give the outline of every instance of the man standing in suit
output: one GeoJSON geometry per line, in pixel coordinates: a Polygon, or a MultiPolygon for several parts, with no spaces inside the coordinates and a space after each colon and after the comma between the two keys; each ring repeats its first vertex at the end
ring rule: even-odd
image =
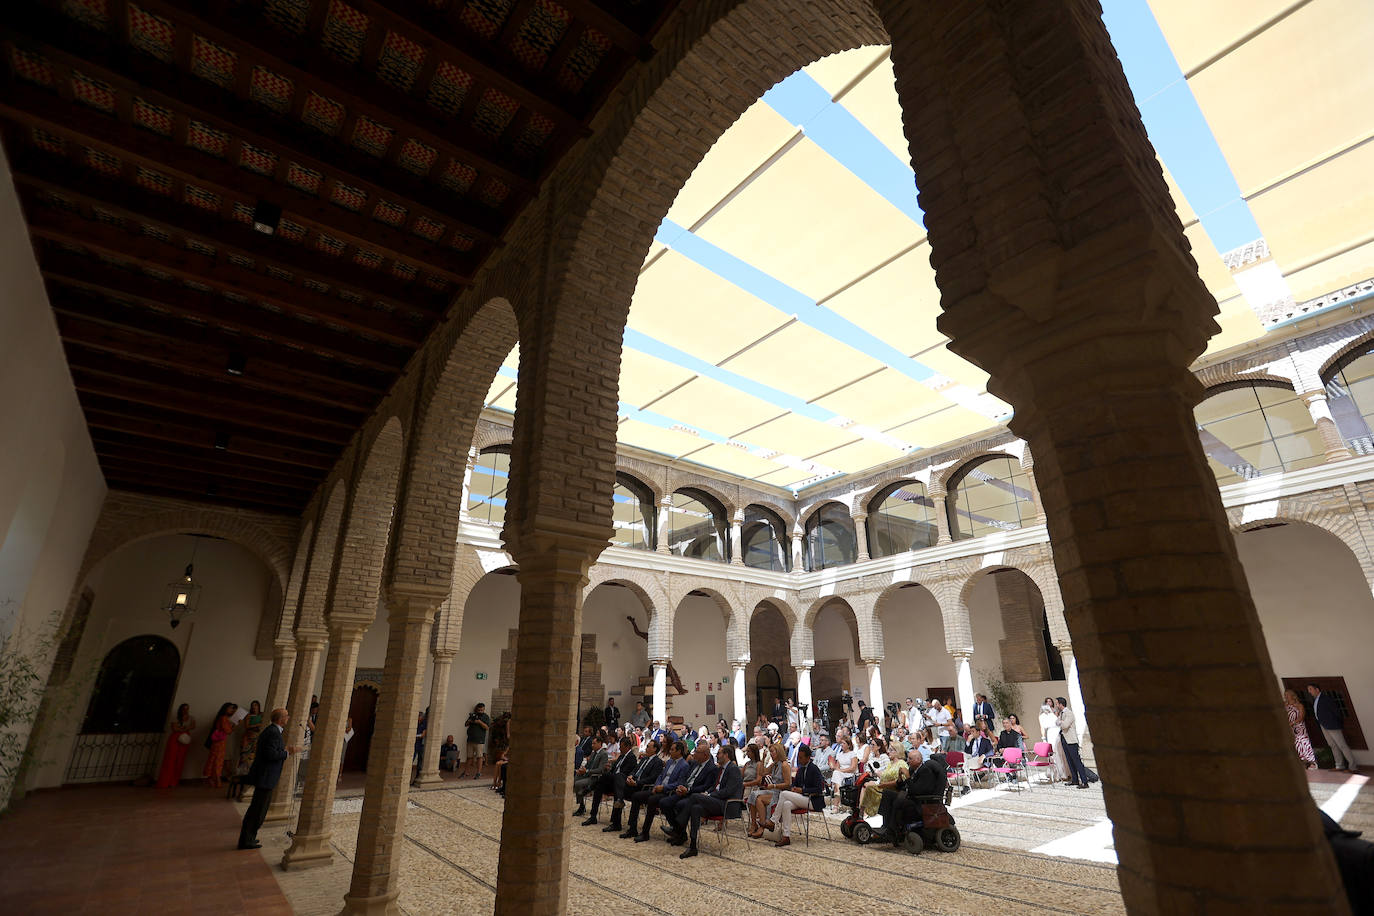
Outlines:
{"type": "Polygon", "coordinates": [[[265,818],[284,763],[288,756],[300,752],[300,747],[284,745],[284,729],[289,721],[289,711],[284,708],[276,708],[271,713],[271,724],[264,728],[257,739],[255,758],[247,776],[247,782],[254,787],[253,797],[243,819],[237,849],[256,849],[262,846],[257,840],[257,833],[265,818]]]}
{"type": "Polygon", "coordinates": [[[1057,723],[1062,731],[1060,737],[1070,782],[1080,789],[1088,788],[1087,770],[1081,760],[1076,729],[1076,722],[1073,711],[1067,706],[1067,702],[1062,696],[1056,699],[1057,723]]]}
{"type": "Polygon", "coordinates": [[[1323,693],[1318,685],[1309,683],[1306,687],[1308,693],[1313,699],[1313,712],[1333,755],[1333,764],[1335,769],[1356,772],[1358,768],[1343,732],[1343,717],[1338,706],[1336,698],[1328,693],[1323,693]]]}
{"type": "Polygon", "coordinates": [[[979,717],[983,717],[991,729],[996,720],[993,708],[987,700],[986,695],[980,693],[976,695],[976,701],[974,705],[972,721],[976,723],[979,717]]]}
{"type": "Polygon", "coordinates": [[[620,710],[616,705],[613,697],[608,697],[607,704],[603,711],[604,719],[604,724],[609,733],[613,733],[620,723],[621,714],[620,710]]]}
{"type": "MultiPolygon", "coordinates": [[[[679,858],[686,859],[697,855],[700,823],[703,816],[728,816],[726,801],[740,799],[743,792],[743,781],[741,772],[734,758],[733,748],[726,744],[720,746],[717,753],[717,773],[713,787],[704,792],[692,794],[685,803],[678,806],[680,814],[685,811],[687,817],[679,819],[677,835],[671,841],[674,846],[688,841],[688,847],[679,858]]],[[[737,804],[736,815],[742,816],[743,802],[737,804]]]]}
{"type": "MultiPolygon", "coordinates": [[[[691,768],[681,784],[665,797],[659,799],[658,806],[664,817],[663,831],[673,840],[681,831],[679,821],[685,824],[685,819],[682,815],[688,810],[687,803],[691,795],[704,792],[712,788],[716,780],[717,769],[712,760],[707,742],[703,741],[695,746],[691,759],[691,768]]],[[[646,817],[644,839],[648,838],[649,826],[653,817],[653,808],[649,807],[646,817]]]]}
{"type": "Polygon", "coordinates": [[[602,743],[601,737],[598,735],[592,738],[591,753],[584,759],[583,764],[576,772],[574,783],[574,791],[579,806],[573,816],[586,816],[585,797],[587,793],[593,790],[608,768],[608,753],[602,743]]]}

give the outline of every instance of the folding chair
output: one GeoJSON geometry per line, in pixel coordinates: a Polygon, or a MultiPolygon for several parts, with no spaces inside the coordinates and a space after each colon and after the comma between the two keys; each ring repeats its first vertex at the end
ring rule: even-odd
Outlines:
{"type": "Polygon", "coordinates": [[[825,830],[826,839],[831,840],[828,823],[824,810],[818,811],[809,807],[807,808],[799,808],[793,809],[792,813],[794,817],[801,816],[801,824],[806,842],[809,848],[809,815],[819,815],[825,830]]]}
{"type": "Polygon", "coordinates": [[[1021,786],[1017,773],[1025,773],[1027,785],[1029,784],[1029,774],[1023,765],[1023,750],[1013,747],[1009,747],[1002,750],[1003,765],[991,767],[993,771],[1003,777],[1010,777],[1013,784],[1020,790],[1021,786]]]}
{"type": "Polygon", "coordinates": [[[1053,748],[1049,742],[1038,742],[1033,745],[1032,757],[1025,762],[1026,768],[1048,768],[1047,783],[1052,785],[1056,780],[1056,763],[1053,759],[1053,748]]]}
{"type": "Polygon", "coordinates": [[[728,824],[729,820],[737,820],[741,822],[742,844],[747,851],[748,846],[746,820],[744,813],[746,803],[743,798],[725,800],[723,815],[703,816],[703,821],[712,822],[717,826],[714,832],[717,838],[717,854],[723,857],[729,839],[728,824]],[[729,813],[732,805],[739,805],[736,815],[732,818],[729,813]]]}

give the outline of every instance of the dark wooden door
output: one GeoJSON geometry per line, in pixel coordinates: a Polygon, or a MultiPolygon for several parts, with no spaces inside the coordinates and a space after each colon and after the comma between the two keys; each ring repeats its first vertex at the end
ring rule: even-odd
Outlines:
{"type": "Polygon", "coordinates": [[[1309,677],[1290,677],[1282,679],[1283,686],[1296,692],[1304,707],[1308,735],[1315,748],[1324,748],[1328,746],[1312,710],[1312,698],[1305,686],[1310,683],[1316,684],[1323,693],[1327,693],[1339,703],[1344,717],[1342,731],[1350,748],[1354,750],[1368,750],[1368,745],[1357,714],[1345,683],[1344,676],[1313,676],[1309,677]]]}
{"type": "Polygon", "coordinates": [[[353,738],[348,744],[343,763],[343,769],[351,771],[366,771],[371,739],[375,725],[375,714],[378,695],[371,687],[360,685],[355,687],[350,703],[349,716],[352,720],[355,734],[353,738]]]}

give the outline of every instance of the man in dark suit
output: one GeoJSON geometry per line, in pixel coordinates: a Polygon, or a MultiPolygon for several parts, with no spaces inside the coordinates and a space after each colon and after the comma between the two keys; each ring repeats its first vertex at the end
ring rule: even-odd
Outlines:
{"type": "Polygon", "coordinates": [[[620,753],[613,768],[607,771],[598,781],[593,790],[590,815],[581,825],[587,826],[596,824],[600,804],[604,795],[611,794],[615,800],[609,828],[605,832],[620,831],[620,818],[628,783],[634,774],[639,771],[643,762],[633,750],[633,741],[629,738],[623,738],[620,744],[620,753]]]}
{"type": "MultiPolygon", "coordinates": [[[[677,838],[679,831],[678,824],[687,810],[687,802],[691,795],[704,792],[712,788],[716,780],[717,768],[711,759],[707,742],[703,741],[695,746],[691,759],[691,767],[681,785],[677,786],[672,793],[659,799],[658,807],[666,820],[662,830],[671,838],[677,838]]],[[[643,833],[646,840],[653,815],[653,809],[649,808],[643,833]]]]}
{"type": "MultiPolygon", "coordinates": [[[[728,800],[741,798],[743,790],[742,774],[734,758],[734,749],[729,745],[720,745],[717,755],[717,774],[714,786],[707,791],[691,795],[686,803],[678,806],[679,813],[686,809],[686,821],[679,819],[678,834],[672,841],[673,845],[680,845],[688,841],[688,848],[679,857],[685,859],[697,855],[699,830],[702,816],[728,816],[726,805],[728,800]]],[[[735,805],[736,816],[742,816],[743,803],[735,805]]]]}
{"type": "Polygon", "coordinates": [[[771,830],[780,826],[782,836],[774,844],[780,847],[790,845],[790,832],[794,810],[824,811],[825,782],[815,764],[811,762],[811,751],[808,745],[802,745],[798,750],[798,762],[790,788],[778,793],[770,819],[764,823],[764,829],[771,830]],[[777,825],[771,819],[777,815],[777,825]]]}
{"type": "Polygon", "coordinates": [[[984,694],[977,694],[975,703],[973,709],[973,715],[971,721],[976,723],[980,717],[984,718],[991,729],[995,721],[995,716],[993,708],[984,694]]]}
{"type": "Polygon", "coordinates": [[[1343,732],[1343,718],[1336,697],[1329,693],[1323,693],[1318,685],[1309,683],[1306,688],[1313,701],[1312,706],[1315,717],[1332,752],[1334,769],[1356,772],[1358,767],[1343,732]]]}
{"type": "Polygon", "coordinates": [[[287,747],[284,742],[284,730],[289,721],[289,711],[284,708],[277,708],[271,712],[271,724],[264,728],[257,739],[255,757],[246,779],[248,784],[254,787],[253,797],[243,819],[238,845],[238,849],[256,849],[262,846],[257,840],[257,833],[265,818],[285,761],[290,754],[298,753],[301,748],[294,746],[287,747]]]}
{"type": "Polygon", "coordinates": [[[685,743],[679,740],[668,745],[669,759],[664,763],[654,783],[650,785],[645,781],[644,786],[630,795],[631,805],[628,824],[625,830],[620,836],[627,839],[632,838],[638,843],[648,839],[646,826],[642,839],[639,831],[638,820],[641,809],[655,810],[659,799],[673,791],[682,781],[687,774],[689,768],[684,756],[686,752],[685,743]]]}

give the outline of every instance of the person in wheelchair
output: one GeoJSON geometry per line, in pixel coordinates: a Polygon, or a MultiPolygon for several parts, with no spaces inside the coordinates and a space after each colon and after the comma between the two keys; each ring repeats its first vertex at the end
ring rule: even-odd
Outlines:
{"type": "Polygon", "coordinates": [[[891,788],[883,791],[878,810],[883,819],[882,828],[875,832],[874,839],[898,842],[903,839],[906,825],[917,819],[921,809],[922,801],[937,797],[942,799],[948,783],[946,773],[947,765],[944,753],[933,753],[926,761],[920,762],[920,753],[914,750],[910,756],[911,775],[891,788]]]}

